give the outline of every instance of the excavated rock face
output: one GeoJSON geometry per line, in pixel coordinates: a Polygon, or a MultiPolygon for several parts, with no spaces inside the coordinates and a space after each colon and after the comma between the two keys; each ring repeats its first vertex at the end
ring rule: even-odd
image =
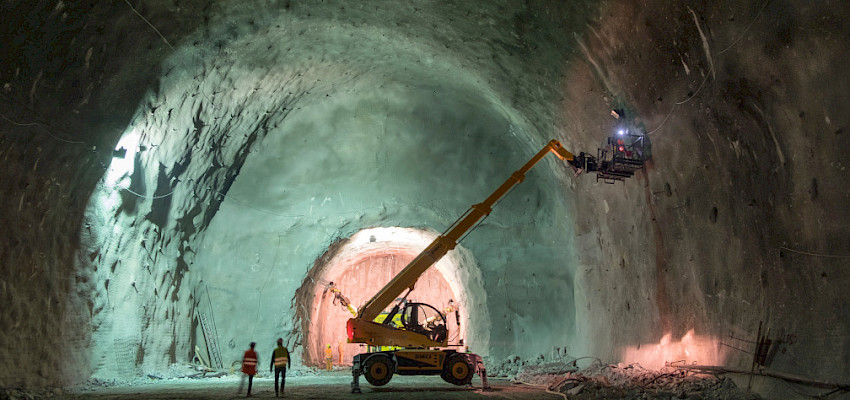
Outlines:
{"type": "Polygon", "coordinates": [[[582,258],[577,277],[582,293],[577,299],[578,321],[586,321],[593,355],[620,352],[609,343],[625,344],[634,361],[647,362],[648,355],[638,355],[649,343],[657,354],[688,341],[711,353],[702,357],[731,365],[751,366],[752,356],[706,342],[705,334],[719,342],[752,351],[755,346],[729,337],[754,340],[761,321],[775,342],[775,355],[767,368],[839,380],[847,367],[848,345],[839,338],[848,328],[842,317],[850,303],[842,287],[847,281],[847,164],[838,153],[849,143],[846,135],[848,98],[838,93],[848,84],[844,33],[848,32],[846,7],[823,7],[787,2],[763,5],[714,4],[706,8],[677,7],[662,9],[617,3],[603,9],[603,22],[588,37],[585,56],[595,61],[579,69],[563,87],[574,92],[563,107],[582,132],[592,127],[584,111],[611,95],[632,110],[650,133],[654,158],[643,175],[621,187],[582,190],[589,180],[578,181],[577,212],[578,253],[582,258]],[[588,96],[577,89],[581,74],[595,74],[603,93],[588,96]],[[665,334],[670,334],[670,345],[663,344],[665,334]],[[600,312],[611,319],[594,319],[600,312]]]}
{"type": "Polygon", "coordinates": [[[275,337],[284,337],[298,361],[304,332],[293,299],[329,247],[367,227],[400,227],[443,231],[470,205],[479,202],[552,137],[572,151],[595,153],[618,123],[608,113],[624,108],[634,131],[649,133],[653,159],[634,178],[610,186],[574,172],[553,157],[546,158],[463,243],[466,258],[458,279],[483,292],[461,306],[474,329],[489,335],[469,349],[496,359],[565,353],[647,364],[680,359],[747,367],[752,359],[721,345],[737,338],[753,339],[761,321],[777,344],[769,368],[835,380],[848,374],[847,270],[848,172],[842,155],[850,143],[847,62],[848,4],[787,1],[752,4],[721,2],[699,5],[658,1],[552,2],[268,2],[147,1],[90,4],[49,1],[6,2],[2,18],[11,35],[3,39],[0,151],[4,237],[0,246],[0,296],[3,300],[0,385],[65,385],[92,377],[120,377],[169,369],[168,365],[210,356],[201,323],[215,324],[222,364],[228,366],[252,340],[262,354],[272,350],[275,337]]]}

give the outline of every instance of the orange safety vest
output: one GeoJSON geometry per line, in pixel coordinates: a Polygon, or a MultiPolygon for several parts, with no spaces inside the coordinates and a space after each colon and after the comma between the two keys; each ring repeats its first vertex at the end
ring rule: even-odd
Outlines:
{"type": "Polygon", "coordinates": [[[325,352],[325,358],[331,360],[333,359],[332,348],[328,347],[326,347],[325,352]]]}
{"type": "Polygon", "coordinates": [[[257,371],[256,366],[257,368],[258,356],[254,350],[250,349],[244,353],[242,364],[242,372],[243,372],[249,375],[256,375],[257,371]]]}

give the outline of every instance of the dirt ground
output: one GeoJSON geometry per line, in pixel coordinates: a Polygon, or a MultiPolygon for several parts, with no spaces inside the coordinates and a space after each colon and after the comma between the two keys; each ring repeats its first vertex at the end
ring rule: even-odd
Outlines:
{"type": "MultiPolygon", "coordinates": [[[[350,394],[351,374],[347,371],[337,371],[313,376],[291,377],[287,379],[285,397],[289,399],[357,399],[361,400],[406,398],[413,399],[477,399],[481,398],[504,399],[558,399],[562,396],[548,394],[542,390],[523,385],[513,384],[505,379],[490,379],[491,391],[481,391],[481,381],[477,377],[473,379],[473,388],[459,387],[446,383],[436,376],[395,376],[388,385],[374,388],[361,378],[361,394],[350,394]]],[[[148,382],[132,386],[119,386],[95,388],[65,394],[51,398],[72,400],[83,399],[117,399],[121,400],[140,399],[235,399],[245,397],[244,387],[241,396],[236,393],[240,380],[236,377],[224,377],[220,378],[165,380],[148,382]]],[[[254,380],[252,393],[254,398],[274,398],[274,383],[272,378],[259,378],[254,380]]]]}

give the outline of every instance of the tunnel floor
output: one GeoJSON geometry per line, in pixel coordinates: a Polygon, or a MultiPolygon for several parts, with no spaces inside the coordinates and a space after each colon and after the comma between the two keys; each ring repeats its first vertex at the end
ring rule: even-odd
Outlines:
{"type": "MultiPolygon", "coordinates": [[[[374,387],[361,378],[361,394],[350,393],[351,374],[347,368],[331,372],[315,371],[308,375],[292,376],[287,378],[285,398],[294,399],[423,399],[427,400],[446,399],[554,399],[585,400],[624,399],[631,400],[684,398],[710,400],[758,400],[759,396],[747,393],[742,389],[750,383],[742,377],[725,378],[670,372],[633,375],[644,369],[609,376],[612,380],[602,377],[585,379],[581,373],[524,375],[513,378],[489,377],[490,390],[482,390],[482,383],[477,374],[472,381],[472,387],[457,386],[446,383],[436,376],[395,376],[386,386],[374,387]],[[626,382],[621,379],[641,375],[639,381],[626,382]]],[[[89,399],[117,399],[121,400],[150,399],[237,399],[246,397],[244,386],[241,394],[236,394],[242,378],[239,373],[221,377],[193,379],[183,378],[127,382],[110,386],[88,386],[63,392],[9,398],[45,398],[70,400],[89,399]]],[[[251,398],[274,398],[274,380],[266,375],[255,379],[251,398]]],[[[623,369],[612,364],[603,369],[623,369]]],[[[760,378],[751,383],[760,384],[760,378]]]]}
{"type": "MultiPolygon", "coordinates": [[[[477,375],[473,380],[473,388],[455,386],[444,382],[438,376],[396,376],[387,386],[373,387],[361,379],[362,394],[350,394],[351,373],[347,369],[310,376],[293,377],[287,378],[285,398],[294,399],[394,399],[399,398],[432,399],[466,399],[487,398],[510,399],[536,399],[544,397],[558,398],[530,386],[512,384],[509,380],[490,378],[491,391],[484,392],[480,390],[481,382],[477,375]]],[[[244,387],[241,395],[235,394],[241,379],[235,375],[221,378],[197,379],[183,379],[152,382],[138,385],[106,387],[69,393],[51,398],[60,399],[125,399],[234,399],[245,398],[244,387]]],[[[256,378],[251,398],[274,398],[273,378],[256,378]]]]}

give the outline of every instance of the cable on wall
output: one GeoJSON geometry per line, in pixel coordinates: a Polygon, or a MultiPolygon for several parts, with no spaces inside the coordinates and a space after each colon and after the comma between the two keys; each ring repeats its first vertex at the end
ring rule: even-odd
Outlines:
{"type": "Polygon", "coordinates": [[[850,258],[850,255],[838,255],[824,254],[812,253],[793,249],[782,246],[780,246],[779,249],[788,251],[794,253],[811,256],[817,257],[838,258],[850,258]]]}
{"type": "MultiPolygon", "coordinates": [[[[714,66],[711,64],[708,72],[700,85],[693,94],[683,100],[674,103],[667,115],[658,126],[647,134],[651,134],[657,131],[662,127],[678,105],[684,104],[688,102],[696,96],[702,88],[707,80],[709,75],[714,71],[714,66]]],[[[749,31],[770,1],[771,0],[766,0],[755,16],[739,37],[735,40],[726,48],[717,53],[717,55],[721,55],[735,46],[749,31]]]]}

